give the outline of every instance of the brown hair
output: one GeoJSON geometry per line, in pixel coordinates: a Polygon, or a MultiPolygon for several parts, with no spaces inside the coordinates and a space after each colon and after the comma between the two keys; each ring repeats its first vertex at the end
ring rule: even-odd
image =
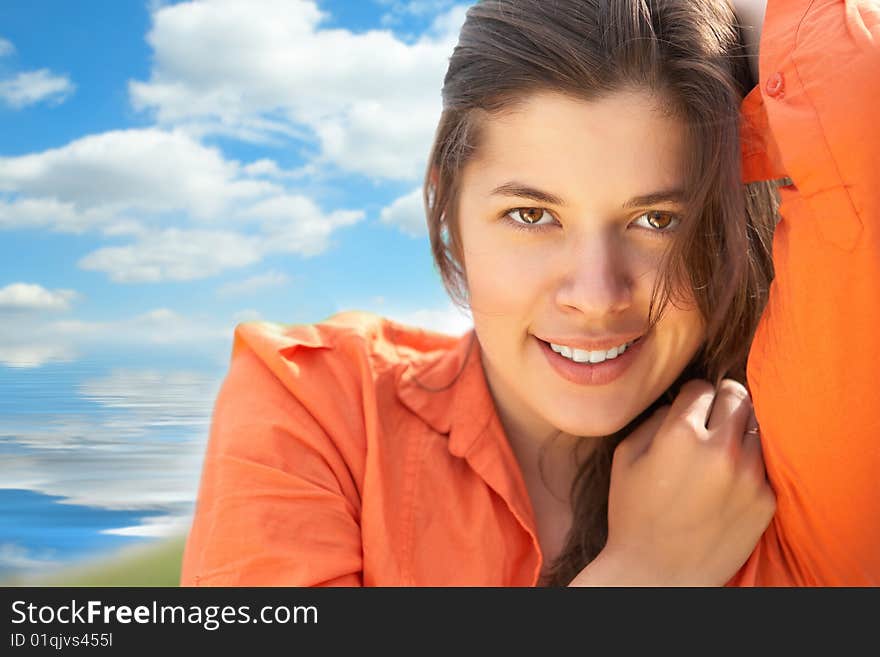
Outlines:
{"type": "Polygon", "coordinates": [[[653,325],[678,292],[691,292],[708,326],[705,344],[669,390],[619,432],[601,439],[598,447],[580,467],[572,485],[573,525],[544,585],[565,585],[598,554],[607,540],[607,506],[613,449],[657,406],[672,399],[683,381],[697,376],[719,383],[725,376],[744,382],[747,353],[773,276],[770,244],[776,219],[777,201],[774,182],[741,184],[739,105],[752,82],[734,13],[726,1],[705,0],[483,0],[469,9],[442,86],[443,108],[428,165],[424,194],[432,253],[446,288],[456,305],[469,306],[457,213],[460,173],[479,144],[481,118],[494,116],[532,92],[554,92],[589,101],[620,91],[645,89],[668,104],[668,110],[683,121],[687,131],[686,210],[664,263],[652,298],[649,317],[653,325]]]}

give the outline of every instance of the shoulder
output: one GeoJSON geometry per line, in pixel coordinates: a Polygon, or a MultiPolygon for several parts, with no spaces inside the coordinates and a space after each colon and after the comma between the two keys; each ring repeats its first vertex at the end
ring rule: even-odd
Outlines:
{"type": "Polygon", "coordinates": [[[235,327],[232,357],[233,362],[247,352],[264,364],[268,371],[287,384],[293,384],[307,373],[314,377],[321,368],[331,368],[337,376],[346,374],[375,379],[401,366],[405,366],[454,347],[458,338],[419,327],[403,324],[370,312],[360,311],[347,311],[337,313],[320,322],[304,324],[286,324],[267,322],[246,322],[235,327]]]}
{"type": "Polygon", "coordinates": [[[268,322],[249,322],[236,325],[230,366],[214,408],[215,451],[239,454],[244,449],[252,459],[264,460],[269,452],[289,466],[316,457],[332,466],[339,480],[362,481],[366,452],[385,444],[388,426],[397,438],[412,431],[411,421],[432,423],[432,413],[448,406],[445,395],[428,395],[416,381],[429,380],[428,373],[445,369],[436,365],[450,360],[463,339],[404,324],[370,313],[352,311],[340,313],[314,324],[283,324],[268,322]]]}
{"type": "Polygon", "coordinates": [[[461,338],[403,324],[375,314],[361,311],[347,311],[335,314],[320,322],[308,324],[284,324],[268,322],[251,322],[239,324],[235,329],[230,368],[224,385],[237,391],[225,397],[240,409],[250,397],[262,408],[276,416],[292,405],[307,412],[337,439],[364,431],[364,426],[373,417],[394,415],[413,372],[420,372],[445,358],[460,343],[461,338]]]}

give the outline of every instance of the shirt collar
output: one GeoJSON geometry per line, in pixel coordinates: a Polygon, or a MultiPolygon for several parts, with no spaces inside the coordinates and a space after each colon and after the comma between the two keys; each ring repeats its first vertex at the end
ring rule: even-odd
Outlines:
{"type": "MultiPolygon", "coordinates": [[[[511,447],[499,418],[483,369],[479,341],[473,328],[445,351],[435,352],[410,362],[398,379],[397,392],[402,403],[437,432],[448,435],[448,449],[454,456],[465,459],[474,471],[503,499],[528,535],[536,553],[540,554],[533,510],[520,465],[511,447]]],[[[533,579],[537,581],[542,561],[538,558],[534,565],[533,579]]]]}
{"type": "Polygon", "coordinates": [[[486,383],[481,363],[479,342],[473,328],[456,340],[450,349],[430,352],[411,361],[401,374],[398,383],[398,396],[403,404],[438,432],[449,436],[449,449],[456,456],[464,456],[490,424],[495,414],[494,404],[486,383]]]}

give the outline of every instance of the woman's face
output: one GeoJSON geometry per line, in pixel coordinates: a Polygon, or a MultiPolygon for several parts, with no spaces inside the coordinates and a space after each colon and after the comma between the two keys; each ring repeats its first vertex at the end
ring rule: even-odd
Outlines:
{"type": "Polygon", "coordinates": [[[626,92],[589,102],[550,93],[536,95],[509,112],[484,119],[479,147],[462,173],[458,212],[465,270],[475,328],[483,353],[483,365],[505,429],[542,437],[555,430],[578,436],[607,435],[623,427],[666,390],[696,353],[704,338],[704,323],[694,301],[669,303],[660,321],[648,331],[649,304],[663,254],[673,240],[682,204],[675,196],[683,187],[684,126],[656,111],[656,99],[646,93],[626,92]],[[616,348],[639,338],[623,352],[616,348]]]}

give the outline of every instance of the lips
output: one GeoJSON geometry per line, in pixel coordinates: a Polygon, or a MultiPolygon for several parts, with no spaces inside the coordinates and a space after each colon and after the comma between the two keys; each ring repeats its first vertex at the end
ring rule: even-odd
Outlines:
{"type": "Polygon", "coordinates": [[[558,345],[550,342],[551,349],[567,358],[579,363],[590,363],[594,364],[613,359],[621,355],[637,341],[633,340],[610,348],[606,350],[591,350],[573,349],[566,345],[558,345]]]}
{"type": "Polygon", "coordinates": [[[578,336],[545,336],[541,337],[535,336],[540,340],[549,344],[554,344],[584,351],[607,351],[613,348],[627,343],[634,342],[642,337],[644,333],[635,333],[631,334],[622,334],[602,339],[588,339],[578,336]]]}
{"type": "Polygon", "coordinates": [[[595,363],[585,362],[576,362],[554,351],[548,342],[536,337],[539,347],[553,370],[564,380],[579,385],[602,385],[610,383],[623,375],[637,358],[644,344],[644,340],[638,339],[621,354],[614,358],[595,363]]]}

